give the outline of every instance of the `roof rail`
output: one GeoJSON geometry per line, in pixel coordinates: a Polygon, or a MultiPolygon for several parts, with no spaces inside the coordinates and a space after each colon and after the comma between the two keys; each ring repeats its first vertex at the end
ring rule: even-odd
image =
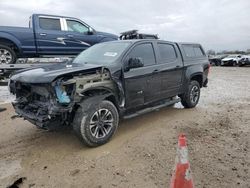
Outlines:
{"type": "Polygon", "coordinates": [[[158,35],[156,34],[148,34],[138,33],[138,30],[129,30],[131,31],[122,32],[119,38],[120,38],[120,40],[138,39],[159,39],[158,35]]]}

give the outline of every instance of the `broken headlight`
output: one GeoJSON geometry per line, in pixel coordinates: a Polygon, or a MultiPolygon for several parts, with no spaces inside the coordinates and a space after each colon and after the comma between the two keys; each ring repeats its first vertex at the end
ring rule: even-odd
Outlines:
{"type": "Polygon", "coordinates": [[[70,80],[66,81],[61,80],[57,80],[55,86],[55,90],[57,98],[59,103],[64,104],[69,104],[71,101],[72,95],[74,92],[75,83],[70,80]]]}

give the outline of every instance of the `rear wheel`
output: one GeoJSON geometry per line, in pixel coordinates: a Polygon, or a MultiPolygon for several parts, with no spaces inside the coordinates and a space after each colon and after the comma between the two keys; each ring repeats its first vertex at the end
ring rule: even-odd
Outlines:
{"type": "Polygon", "coordinates": [[[5,45],[0,44],[0,63],[10,64],[14,64],[16,61],[16,55],[14,51],[14,50],[9,47],[5,45]]]}
{"type": "Polygon", "coordinates": [[[186,92],[181,96],[181,101],[182,105],[186,108],[192,108],[196,106],[198,104],[200,96],[200,87],[199,83],[195,80],[191,80],[191,81],[186,92]]]}
{"type": "Polygon", "coordinates": [[[105,100],[100,101],[91,99],[89,101],[88,99],[83,102],[76,112],[75,117],[73,123],[73,127],[74,131],[77,135],[87,146],[94,147],[102,145],[108,142],[116,131],[118,126],[119,119],[119,115],[117,110],[115,106],[112,102],[105,100]]]}

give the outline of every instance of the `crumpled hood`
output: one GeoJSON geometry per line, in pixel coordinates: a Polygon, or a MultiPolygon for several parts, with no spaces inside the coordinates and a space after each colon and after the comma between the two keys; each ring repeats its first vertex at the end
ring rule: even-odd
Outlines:
{"type": "Polygon", "coordinates": [[[10,78],[11,80],[16,81],[27,83],[49,83],[56,79],[57,77],[68,74],[74,73],[78,73],[82,72],[84,73],[91,72],[97,69],[103,67],[99,65],[89,64],[80,64],[74,63],[70,64],[64,63],[59,63],[57,64],[51,65],[29,69],[26,69],[19,71],[10,78]]]}

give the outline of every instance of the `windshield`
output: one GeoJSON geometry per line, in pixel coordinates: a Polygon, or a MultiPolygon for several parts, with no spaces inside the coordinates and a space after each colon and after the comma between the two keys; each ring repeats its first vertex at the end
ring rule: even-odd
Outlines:
{"type": "Polygon", "coordinates": [[[103,42],[105,43],[100,43],[93,46],[87,49],[81,53],[74,59],[73,63],[82,63],[101,64],[110,64],[116,61],[123,51],[129,46],[130,42],[103,42]]]}

